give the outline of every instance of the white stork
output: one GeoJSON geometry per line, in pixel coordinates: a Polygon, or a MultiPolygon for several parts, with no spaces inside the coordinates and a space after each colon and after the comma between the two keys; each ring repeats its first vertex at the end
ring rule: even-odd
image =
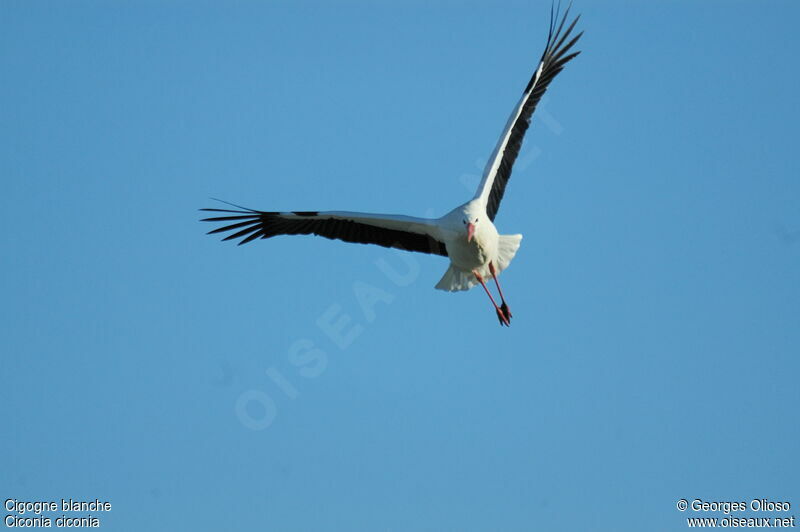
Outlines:
{"type": "Polygon", "coordinates": [[[435,288],[448,291],[468,290],[479,282],[491,300],[501,325],[510,325],[511,314],[496,277],[510,264],[519,246],[523,235],[500,235],[493,223],[534,110],[551,81],[578,52],[568,53],[583,33],[568,39],[580,16],[564,29],[569,12],[569,6],[559,21],[558,10],[552,10],[547,43],[537,68],[509,119],[496,147],[486,166],[482,180],[474,197],[437,220],[406,216],[337,211],[322,211],[265,212],[230,204],[237,210],[209,208],[200,210],[227,214],[201,220],[211,222],[233,222],[208,233],[233,232],[222,240],[241,239],[238,245],[279,235],[311,234],[354,243],[371,244],[449,257],[451,264],[435,288]],[[497,304],[483,280],[491,276],[495,280],[502,305],[497,304]]]}

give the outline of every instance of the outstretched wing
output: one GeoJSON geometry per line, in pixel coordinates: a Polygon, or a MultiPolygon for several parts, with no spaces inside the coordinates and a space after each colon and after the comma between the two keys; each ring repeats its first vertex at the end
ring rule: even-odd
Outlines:
{"type": "Polygon", "coordinates": [[[475,198],[481,198],[485,204],[487,214],[491,220],[495,218],[515,161],[519,153],[524,136],[529,126],[533,112],[551,81],[563,68],[565,64],[581,52],[568,53],[584,32],[567,41],[580,16],[576,17],[562,34],[569,12],[569,6],[560,21],[558,12],[551,9],[551,20],[547,44],[537,69],[527,85],[523,95],[511,115],[503,133],[487,165],[475,198]]]}
{"type": "Polygon", "coordinates": [[[434,220],[403,216],[333,211],[323,212],[307,211],[285,212],[266,212],[243,208],[238,210],[208,208],[201,211],[227,214],[203,219],[208,222],[221,222],[227,224],[209,232],[208,234],[229,233],[223,240],[241,239],[239,245],[261,238],[265,239],[279,235],[316,235],[348,242],[377,245],[411,251],[447,256],[447,251],[434,220]]]}

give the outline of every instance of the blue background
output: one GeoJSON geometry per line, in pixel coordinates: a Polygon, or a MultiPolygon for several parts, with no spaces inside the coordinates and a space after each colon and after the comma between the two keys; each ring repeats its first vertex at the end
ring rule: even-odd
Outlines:
{"type": "Polygon", "coordinates": [[[579,2],[582,54],[554,81],[534,120],[496,223],[503,233],[525,233],[522,247],[501,281],[515,317],[510,329],[501,328],[483,292],[449,294],[432,289],[448,265],[442,258],[304,237],[255,242],[240,248],[205,235],[197,210],[218,197],[264,210],[334,209],[439,216],[472,196],[481,168],[540,55],[547,33],[549,2],[313,3],[4,2],[0,8],[0,139],[3,363],[0,497],[33,500],[101,498],[114,504],[101,523],[107,530],[684,530],[686,516],[675,509],[676,499],[790,501],[798,509],[800,232],[797,2],[579,2]],[[346,341],[317,324],[325,314],[342,325],[346,341]]]}

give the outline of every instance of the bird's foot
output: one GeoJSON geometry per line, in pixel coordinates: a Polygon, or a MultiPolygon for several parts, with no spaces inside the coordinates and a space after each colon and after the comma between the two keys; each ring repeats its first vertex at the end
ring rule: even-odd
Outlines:
{"type": "Polygon", "coordinates": [[[500,308],[500,309],[503,313],[506,319],[506,321],[510,323],[510,320],[512,316],[511,312],[507,304],[506,304],[504,300],[500,308]]]}
{"type": "Polygon", "coordinates": [[[501,309],[501,308],[496,307],[497,316],[501,326],[505,325],[506,326],[510,326],[510,320],[501,309]]]}

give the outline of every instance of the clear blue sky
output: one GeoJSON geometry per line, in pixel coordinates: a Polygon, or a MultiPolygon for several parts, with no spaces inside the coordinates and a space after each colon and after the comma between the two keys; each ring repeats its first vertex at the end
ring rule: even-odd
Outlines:
{"type": "Polygon", "coordinates": [[[473,183],[540,55],[548,27],[548,1],[481,4],[477,2],[316,4],[145,2],[10,2],[0,7],[0,175],[2,179],[2,422],[0,492],[3,499],[101,498],[113,502],[103,530],[456,531],[684,530],[686,515],[674,509],[677,498],[789,500],[800,515],[798,389],[800,330],[800,189],[797,2],[579,2],[582,53],[553,83],[531,129],[496,223],[502,232],[525,234],[522,247],[502,279],[515,321],[501,329],[482,291],[449,294],[432,289],[447,265],[445,259],[303,237],[259,241],[240,248],[205,235],[197,210],[215,196],[265,210],[335,209],[439,216],[471,196],[473,183]],[[317,323],[345,317],[343,341],[317,323]],[[355,294],[378,291],[381,300],[365,309],[355,294]]]}

